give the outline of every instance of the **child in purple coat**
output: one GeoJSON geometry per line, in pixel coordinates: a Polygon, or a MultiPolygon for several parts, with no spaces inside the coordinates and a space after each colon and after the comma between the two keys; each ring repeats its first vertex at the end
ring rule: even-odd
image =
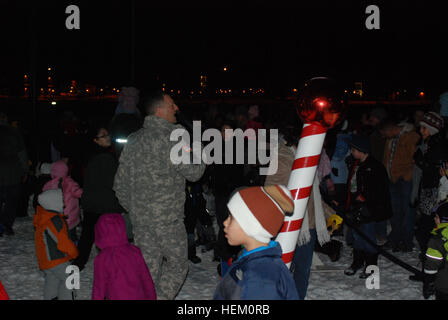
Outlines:
{"type": "Polygon", "coordinates": [[[129,243],[127,238],[125,222],[121,214],[116,213],[102,214],[95,226],[95,243],[97,247],[101,249],[94,262],[94,276],[92,298],[94,300],[156,300],[156,294],[155,289],[151,275],[139,248],[129,243]]]}

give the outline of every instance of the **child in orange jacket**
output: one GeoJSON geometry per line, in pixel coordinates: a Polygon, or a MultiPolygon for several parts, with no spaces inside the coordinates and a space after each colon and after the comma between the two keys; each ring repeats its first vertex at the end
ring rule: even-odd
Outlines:
{"type": "Polygon", "coordinates": [[[52,189],[41,193],[38,197],[38,205],[33,222],[35,229],[35,236],[36,254],[40,270],[44,273],[45,278],[44,295],[44,300],[73,300],[73,295],[72,291],[66,287],[66,279],[70,275],[66,273],[66,269],[71,263],[69,262],[78,256],[78,251],[73,242],[69,239],[67,224],[63,212],[63,197],[61,189],[52,189]]]}

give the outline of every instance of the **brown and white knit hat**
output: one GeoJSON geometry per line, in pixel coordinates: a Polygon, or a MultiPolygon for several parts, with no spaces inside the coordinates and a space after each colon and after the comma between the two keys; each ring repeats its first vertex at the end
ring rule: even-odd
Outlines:
{"type": "Polygon", "coordinates": [[[443,118],[438,114],[435,112],[430,111],[424,114],[423,118],[420,122],[420,125],[425,127],[429,129],[431,135],[435,135],[436,134],[442,129],[444,122],[443,118]]]}
{"type": "Polygon", "coordinates": [[[244,188],[234,193],[227,204],[228,209],[232,215],[237,221],[246,234],[260,242],[267,243],[278,234],[283,224],[285,215],[290,217],[294,210],[294,202],[290,192],[284,185],[273,185],[271,186],[260,186],[244,188]]]}

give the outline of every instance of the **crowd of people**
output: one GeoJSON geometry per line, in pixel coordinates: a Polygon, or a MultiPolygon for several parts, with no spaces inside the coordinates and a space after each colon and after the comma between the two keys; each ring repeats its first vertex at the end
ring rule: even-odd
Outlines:
{"type": "MultiPolygon", "coordinates": [[[[9,124],[6,114],[0,113],[0,236],[14,237],[14,222],[23,199],[33,198],[36,253],[39,267],[45,278],[44,299],[74,299],[73,291],[65,286],[67,265],[76,265],[82,273],[96,245],[92,299],[150,299],[173,300],[179,292],[187,275],[189,262],[202,263],[195,250],[200,244],[204,250],[213,250],[218,272],[222,279],[218,285],[213,299],[305,299],[314,252],[324,252],[333,261],[338,261],[343,243],[333,236],[342,234],[345,245],[353,248],[353,261],[344,272],[349,278],[361,270],[360,278],[370,277],[366,266],[377,265],[379,249],[394,253],[418,251],[422,266],[422,275],[411,276],[410,281],[422,281],[425,299],[435,293],[436,299],[447,299],[448,291],[447,271],[444,262],[447,258],[448,174],[447,121],[444,102],[428,108],[373,108],[361,114],[349,113],[347,119],[327,133],[290,269],[281,260],[281,248],[275,239],[286,217],[294,212],[294,203],[287,186],[299,140],[302,124],[295,114],[293,103],[274,110],[259,105],[239,105],[221,109],[216,105],[206,106],[206,110],[179,108],[171,96],[163,92],[152,93],[140,103],[138,89],[124,87],[113,118],[89,123],[62,121],[62,130],[48,139],[48,155],[39,161],[29,161],[25,140],[18,130],[9,124]],[[278,129],[278,149],[269,153],[278,157],[277,171],[270,175],[261,175],[259,169],[273,164],[226,162],[226,149],[222,164],[205,164],[201,159],[187,163],[171,161],[170,154],[177,142],[169,139],[175,129],[192,130],[192,120],[201,120],[202,130],[213,128],[220,131],[224,143],[234,138],[225,129],[278,129]]],[[[197,156],[186,144],[183,149],[190,160],[197,156]]]]}

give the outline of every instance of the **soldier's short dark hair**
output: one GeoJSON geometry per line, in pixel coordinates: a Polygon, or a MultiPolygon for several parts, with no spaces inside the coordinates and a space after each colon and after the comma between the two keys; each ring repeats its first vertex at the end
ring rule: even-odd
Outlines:
{"type": "Polygon", "coordinates": [[[161,91],[157,91],[150,93],[146,98],[144,104],[144,108],[147,115],[154,115],[157,109],[164,100],[165,93],[161,91]]]}

